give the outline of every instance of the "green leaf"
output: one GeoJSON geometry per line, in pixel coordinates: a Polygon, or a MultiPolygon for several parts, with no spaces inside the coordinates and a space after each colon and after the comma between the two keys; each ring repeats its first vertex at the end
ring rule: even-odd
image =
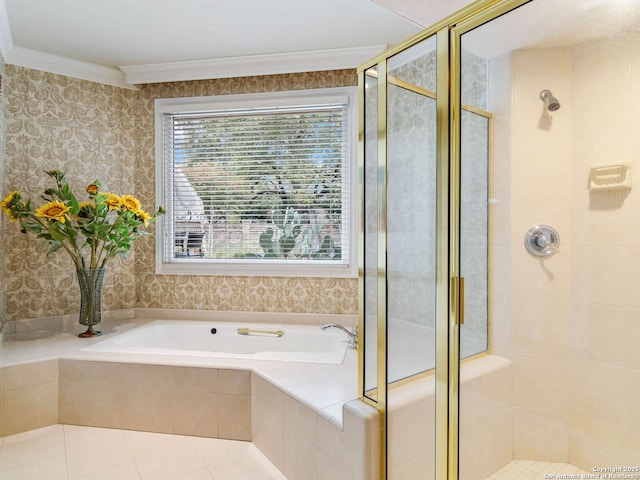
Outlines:
{"type": "Polygon", "coordinates": [[[294,238],[292,237],[284,237],[280,239],[280,243],[282,251],[285,255],[288,255],[291,250],[295,247],[296,242],[294,238]]]}
{"type": "Polygon", "coordinates": [[[260,235],[259,240],[260,247],[262,248],[265,253],[274,251],[273,250],[273,243],[272,239],[273,235],[273,231],[270,229],[268,229],[267,232],[260,235]],[[269,230],[271,230],[271,233],[269,233],[269,230]]]}

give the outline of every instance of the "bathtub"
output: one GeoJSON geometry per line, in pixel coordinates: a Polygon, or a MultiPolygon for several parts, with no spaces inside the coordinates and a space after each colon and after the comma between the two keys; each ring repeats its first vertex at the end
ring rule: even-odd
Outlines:
{"type": "Polygon", "coordinates": [[[180,355],[204,357],[231,358],[292,362],[338,364],[342,364],[348,346],[346,335],[336,330],[331,329],[323,331],[319,326],[305,326],[285,324],[242,323],[228,322],[156,320],[83,348],[82,351],[141,354],[180,355]],[[248,334],[239,334],[239,329],[248,334]]]}

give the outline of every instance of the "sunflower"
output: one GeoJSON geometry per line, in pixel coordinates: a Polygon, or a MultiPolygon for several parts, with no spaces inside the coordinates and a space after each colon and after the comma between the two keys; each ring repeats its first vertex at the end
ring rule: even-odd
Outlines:
{"type": "Polygon", "coordinates": [[[146,228],[147,225],[148,226],[151,215],[141,209],[137,209],[134,213],[137,219],[141,220],[146,228]]]}
{"type": "Polygon", "coordinates": [[[77,218],[91,218],[94,216],[96,207],[95,202],[91,201],[84,201],[79,203],[79,209],[78,213],[77,218]]]}
{"type": "Polygon", "coordinates": [[[122,203],[121,199],[118,195],[111,193],[106,193],[107,198],[105,200],[105,204],[108,206],[109,210],[117,210],[121,207],[122,203]]]}
{"type": "Polygon", "coordinates": [[[11,206],[14,205],[15,201],[20,199],[19,192],[15,190],[8,194],[2,202],[0,202],[0,206],[7,215],[11,221],[16,221],[17,219],[11,210],[11,206]]]}
{"type": "Polygon", "coordinates": [[[55,200],[45,204],[36,210],[35,215],[46,220],[54,220],[63,223],[69,219],[68,213],[69,209],[65,204],[59,201],[55,200]]]}
{"type": "Polygon", "coordinates": [[[95,183],[90,183],[86,188],[86,190],[88,194],[93,196],[97,194],[99,191],[99,185],[95,183]]]}
{"type": "Polygon", "coordinates": [[[121,204],[124,209],[135,213],[141,209],[141,204],[138,199],[131,195],[126,195],[121,197],[120,196],[121,204]]]}
{"type": "Polygon", "coordinates": [[[12,192],[0,201],[0,211],[4,211],[11,220],[19,222],[23,234],[31,233],[50,244],[49,254],[62,249],[70,256],[77,269],[91,269],[104,268],[109,259],[119,256],[125,257],[130,250],[132,241],[148,233],[143,229],[166,211],[161,206],[153,215],[143,211],[138,200],[130,195],[121,196],[114,193],[102,192],[99,179],[86,184],[86,201],[79,201],[66,180],[65,172],[58,170],[44,172],[55,181],[55,186],[46,188],[41,196],[45,203],[37,209],[16,190],[12,192]]]}

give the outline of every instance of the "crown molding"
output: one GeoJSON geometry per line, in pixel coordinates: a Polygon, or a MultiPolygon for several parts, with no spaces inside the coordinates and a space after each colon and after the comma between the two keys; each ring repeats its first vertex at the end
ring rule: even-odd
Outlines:
{"type": "Polygon", "coordinates": [[[128,84],[139,84],[178,81],[201,80],[205,79],[239,77],[331,70],[350,68],[354,68],[379,54],[386,49],[386,45],[286,53],[233,57],[214,59],[140,65],[120,66],[128,84]]]}
{"type": "Polygon", "coordinates": [[[119,69],[82,61],[75,60],[53,54],[49,54],[27,48],[14,46],[8,52],[4,54],[6,64],[10,64],[80,79],[130,89],[138,89],[136,87],[127,83],[125,76],[119,69]]]}
{"type": "Polygon", "coordinates": [[[7,9],[5,0],[0,0],[0,52],[5,60],[8,53],[14,46],[13,41],[7,9]]]}
{"type": "MultiPolygon", "coordinates": [[[[81,61],[22,47],[14,46],[10,35],[4,29],[0,35],[0,47],[6,64],[10,64],[128,89],[137,89],[136,84],[253,76],[355,68],[367,60],[376,56],[386,49],[386,45],[262,55],[247,56],[143,65],[123,66],[116,68],[81,61]]],[[[2,9],[5,1],[0,0],[0,28],[3,23],[2,9]]]]}

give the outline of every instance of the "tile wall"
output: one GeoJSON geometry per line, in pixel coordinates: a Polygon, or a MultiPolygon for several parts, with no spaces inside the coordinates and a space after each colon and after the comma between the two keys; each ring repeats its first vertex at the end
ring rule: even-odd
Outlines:
{"type": "Polygon", "coordinates": [[[570,462],[585,469],[606,464],[630,465],[637,462],[640,449],[640,411],[635,400],[640,396],[640,359],[637,353],[640,340],[640,268],[640,224],[637,220],[640,204],[638,173],[640,166],[640,145],[638,138],[640,122],[640,34],[635,28],[622,34],[617,33],[606,40],[588,42],[572,49],[572,93],[573,127],[571,191],[571,294],[568,310],[568,344],[571,356],[567,366],[570,393],[568,397],[570,442],[569,457],[570,462]],[[632,185],[630,190],[593,191],[588,189],[589,171],[594,165],[622,163],[631,166],[632,185]]]}
{"type": "Polygon", "coordinates": [[[637,170],[640,147],[636,140],[640,125],[638,33],[580,44],[575,48],[520,51],[513,53],[510,195],[510,300],[510,351],[514,373],[514,458],[569,462],[588,471],[594,466],[611,463],[632,464],[640,448],[640,418],[631,398],[638,395],[640,368],[634,346],[640,336],[640,305],[637,293],[640,271],[632,266],[640,263],[639,227],[635,219],[640,208],[640,199],[634,183],[631,190],[589,191],[589,169],[595,165],[625,163],[637,170]],[[532,257],[521,247],[526,230],[539,222],[556,227],[561,238],[560,253],[542,261],[532,257]],[[563,106],[554,113],[545,112],[538,93],[545,88],[551,89],[563,106]]]}
{"type": "Polygon", "coordinates": [[[0,369],[1,403],[0,413],[2,413],[0,435],[5,436],[27,431],[58,423],[58,392],[59,388],[58,359],[11,366],[0,369]]]}
{"type": "Polygon", "coordinates": [[[311,410],[259,376],[252,375],[252,420],[253,442],[278,469],[290,480],[375,480],[379,478],[379,450],[380,417],[375,409],[357,400],[347,403],[343,411],[343,425],[339,426],[311,410]]]}
{"type": "Polygon", "coordinates": [[[568,411],[568,395],[562,393],[568,382],[567,309],[570,292],[571,249],[570,215],[571,191],[571,52],[567,49],[515,51],[512,60],[513,74],[511,138],[511,226],[510,241],[511,246],[511,344],[514,378],[513,382],[514,420],[514,459],[567,461],[569,445],[568,411]],[[531,256],[524,248],[524,234],[535,224],[547,224],[558,230],[561,240],[561,253],[541,261],[531,256]],[[549,89],[566,104],[565,108],[549,114],[539,96],[542,89],[549,89]]]}
{"type": "Polygon", "coordinates": [[[58,423],[113,428],[125,428],[133,430],[244,440],[251,440],[251,371],[121,363],[97,362],[58,359],[10,366],[1,370],[3,428],[0,435],[6,436],[58,423]]]}
{"type": "Polygon", "coordinates": [[[136,364],[67,360],[61,359],[59,363],[60,373],[60,423],[90,426],[120,428],[152,432],[182,434],[239,440],[251,440],[251,371],[136,364]]]}

